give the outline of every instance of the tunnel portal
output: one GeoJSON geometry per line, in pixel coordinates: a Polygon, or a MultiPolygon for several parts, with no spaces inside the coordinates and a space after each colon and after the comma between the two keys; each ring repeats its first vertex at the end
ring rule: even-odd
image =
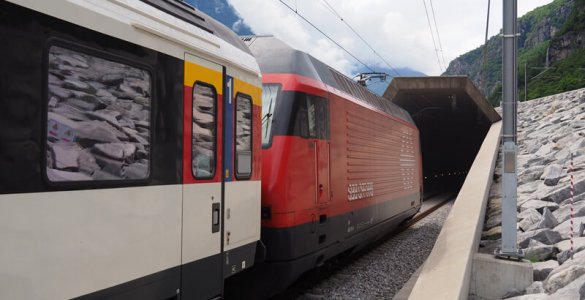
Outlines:
{"type": "Polygon", "coordinates": [[[408,111],[412,117],[420,131],[425,194],[442,191],[459,190],[492,123],[502,120],[499,115],[475,86],[466,76],[441,76],[439,77],[395,77],[385,92],[384,97],[408,111]]]}

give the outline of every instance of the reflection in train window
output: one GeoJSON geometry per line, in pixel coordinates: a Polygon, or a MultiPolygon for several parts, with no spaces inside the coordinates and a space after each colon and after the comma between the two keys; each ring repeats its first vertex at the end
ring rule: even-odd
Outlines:
{"type": "Polygon", "coordinates": [[[236,132],[235,136],[236,148],[236,155],[235,160],[236,166],[235,173],[237,179],[247,178],[251,175],[252,165],[251,129],[252,127],[252,101],[250,97],[239,92],[236,97],[236,132]]]}
{"type": "Polygon", "coordinates": [[[193,133],[192,138],[192,170],[193,174],[196,179],[208,179],[213,177],[215,172],[216,126],[216,105],[217,95],[213,86],[199,82],[194,85],[193,92],[193,116],[192,129],[193,133]]]}
{"type": "Polygon", "coordinates": [[[150,171],[150,152],[151,76],[147,71],[135,67],[76,51],[52,45],[48,53],[48,93],[46,161],[46,171],[47,179],[52,182],[91,181],[107,181],[141,179],[148,178],[150,171]]]}

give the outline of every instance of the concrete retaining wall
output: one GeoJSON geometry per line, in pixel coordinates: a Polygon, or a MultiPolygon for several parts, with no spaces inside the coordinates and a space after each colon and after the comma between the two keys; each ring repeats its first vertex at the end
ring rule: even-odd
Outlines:
{"type": "Polygon", "coordinates": [[[468,295],[474,255],[477,251],[485,216],[486,205],[500,143],[500,138],[502,126],[502,121],[493,123],[485,138],[447,219],[444,224],[431,253],[426,261],[416,282],[410,294],[409,299],[467,299],[468,295]]]}

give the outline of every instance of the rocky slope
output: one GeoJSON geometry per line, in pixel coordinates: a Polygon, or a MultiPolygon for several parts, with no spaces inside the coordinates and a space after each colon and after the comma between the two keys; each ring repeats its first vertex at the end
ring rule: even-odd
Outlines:
{"type": "MultiPolygon", "coordinates": [[[[580,225],[585,223],[585,88],[519,104],[518,111],[518,239],[519,247],[525,251],[526,258],[534,263],[534,284],[518,294],[525,294],[512,299],[585,299],[585,237],[579,235],[580,225]],[[574,255],[571,259],[571,217],[569,213],[573,205],[574,255]],[[574,198],[571,204],[570,189],[570,173],[574,178],[574,198]],[[571,153],[573,166],[571,169],[571,153]]],[[[484,228],[481,252],[493,253],[494,248],[500,246],[501,228],[501,161],[498,161],[490,196],[484,228]]]]}
{"type": "MultiPolygon", "coordinates": [[[[581,14],[585,1],[581,0],[556,0],[551,3],[536,9],[519,18],[518,58],[519,74],[520,99],[524,99],[524,64],[527,63],[528,93],[528,98],[535,98],[585,86],[585,82],[579,80],[573,69],[556,65],[560,62],[570,57],[578,49],[584,48],[579,42],[581,37],[585,35],[585,30],[581,26],[582,21],[581,14]],[[545,76],[536,77],[547,65],[559,68],[547,72],[545,76]],[[560,79],[565,79],[563,83],[560,79]]],[[[451,62],[444,75],[468,75],[492,104],[497,105],[501,99],[501,76],[502,44],[500,35],[489,38],[487,45],[487,58],[484,66],[484,45],[462,55],[451,62]]],[[[580,63],[585,63],[582,58],[572,58],[580,63]]]]}

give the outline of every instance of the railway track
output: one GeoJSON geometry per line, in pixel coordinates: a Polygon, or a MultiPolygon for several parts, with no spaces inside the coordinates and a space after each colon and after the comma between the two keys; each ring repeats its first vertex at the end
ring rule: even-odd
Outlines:
{"type": "Polygon", "coordinates": [[[426,199],[421,211],[410,220],[377,242],[357,253],[347,257],[340,257],[322,266],[307,273],[284,292],[272,298],[273,300],[284,299],[360,299],[388,299],[394,295],[426,259],[432,248],[450,208],[443,210],[442,220],[439,226],[432,222],[427,225],[417,226],[430,215],[454,200],[456,193],[434,195],[426,199]],[[394,253],[401,251],[416,253],[419,258],[415,261],[394,253]],[[427,245],[418,249],[418,245],[423,242],[427,245]],[[405,264],[399,260],[411,260],[405,264]],[[413,233],[408,232],[415,227],[413,233]],[[399,246],[406,249],[398,250],[399,246]],[[425,228],[427,226],[434,228],[425,228]]]}
{"type": "MultiPolygon", "coordinates": [[[[373,244],[358,252],[347,256],[341,256],[326,262],[320,267],[306,273],[285,291],[269,299],[322,299],[391,298],[410,277],[413,272],[423,263],[432,248],[449,210],[445,205],[453,202],[456,193],[444,193],[430,196],[426,199],[419,213],[392,232],[373,244]],[[424,223],[428,218],[440,214],[440,221],[424,223]],[[440,210],[437,214],[433,214],[436,210],[440,210]]],[[[226,299],[239,299],[237,291],[226,290],[226,299]]]]}

